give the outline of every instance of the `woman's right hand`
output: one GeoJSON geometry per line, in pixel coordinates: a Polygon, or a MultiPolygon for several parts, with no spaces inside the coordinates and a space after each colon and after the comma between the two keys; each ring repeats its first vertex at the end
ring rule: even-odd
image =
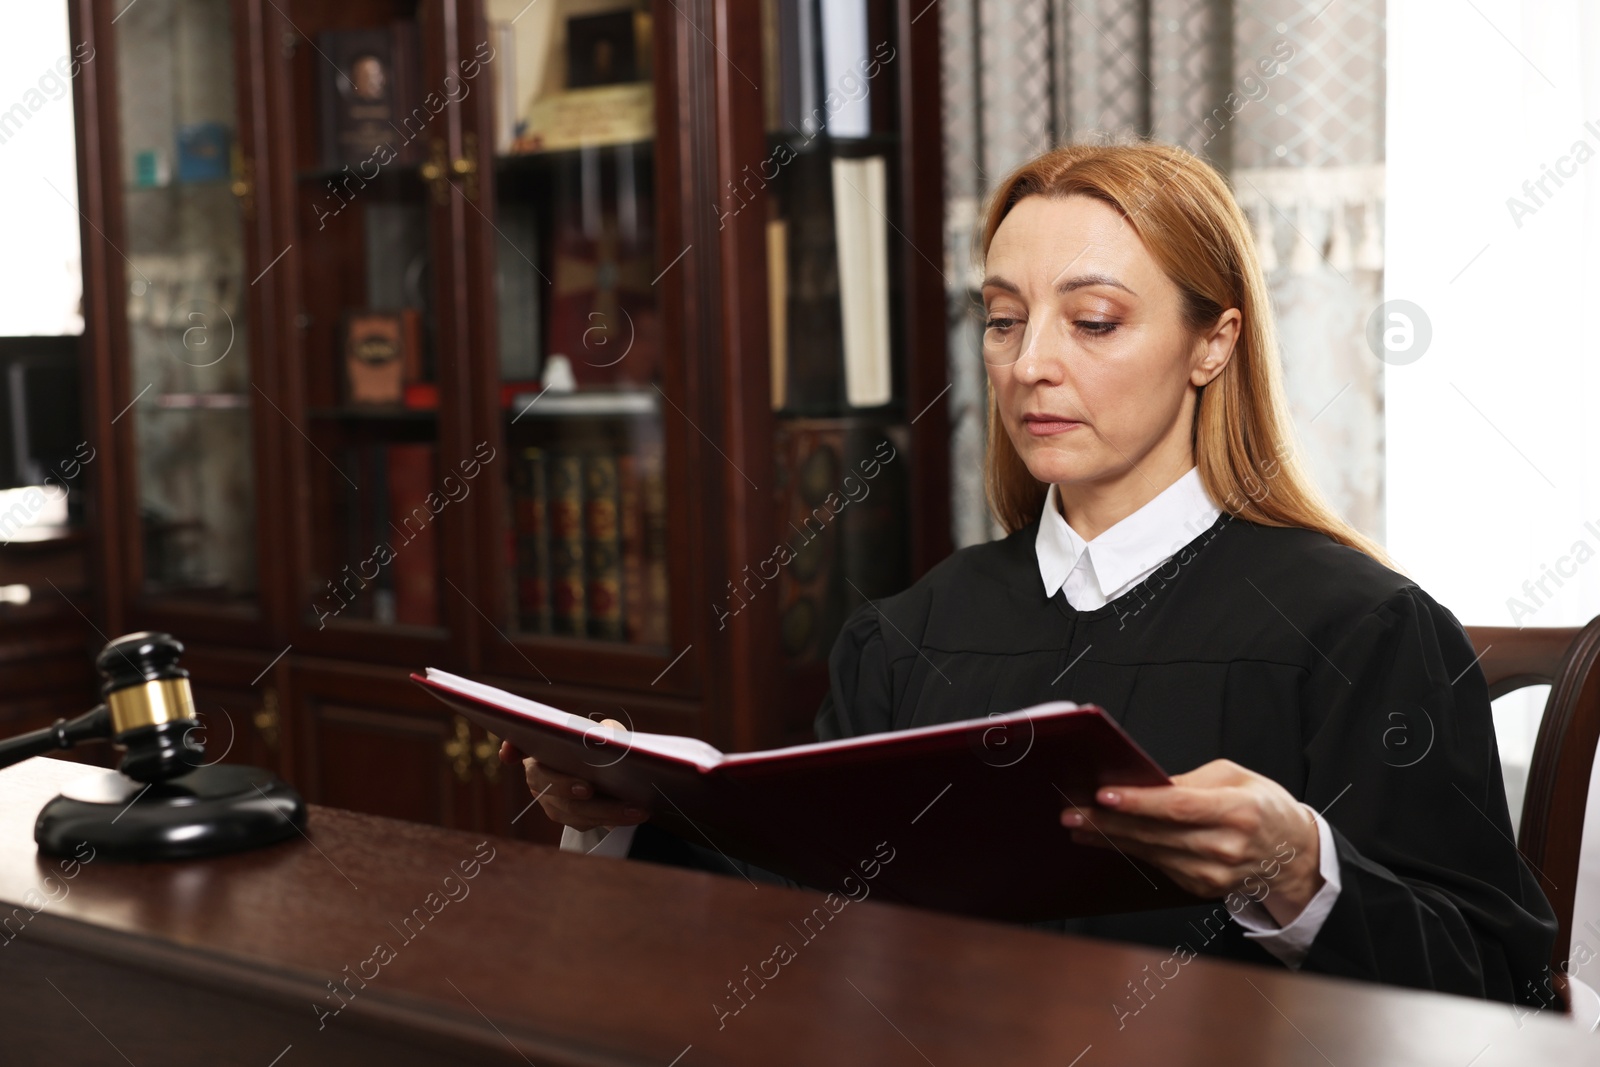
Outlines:
{"type": "MultiPolygon", "coordinates": [[[[500,761],[510,764],[521,761],[529,789],[549,819],[580,832],[603,826],[608,828],[641,823],[649,818],[648,810],[603,794],[597,796],[592,785],[583,779],[559,773],[542,766],[534,759],[526,756],[508,741],[503,741],[499,753],[500,761]]],[[[623,730],[623,725],[615,720],[605,720],[601,725],[623,730]]]]}

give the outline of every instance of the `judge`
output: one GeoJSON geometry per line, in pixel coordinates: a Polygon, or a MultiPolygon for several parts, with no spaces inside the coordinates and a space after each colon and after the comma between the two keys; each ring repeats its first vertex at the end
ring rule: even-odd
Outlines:
{"type": "MultiPolygon", "coordinates": [[[[1145,860],[1214,905],[1054,922],[1062,930],[1327,974],[1502,1000],[1536,1002],[1557,924],[1537,880],[1514,847],[1485,682],[1460,622],[1323,503],[1294,455],[1265,280],[1245,221],[1220,175],[1182,149],[1141,144],[1060,147],[1018,168],[994,190],[983,227],[983,357],[988,379],[987,498],[1007,537],[955,552],[907,590],[856,609],[831,650],[831,687],[815,721],[821,740],[929,725],[1066,698],[1103,707],[1174,778],[1170,787],[1101,789],[1094,808],[1062,811],[1063,836],[1145,860]]],[[[649,816],[526,759],[527,780],[547,814],[568,828],[563,846],[726,869],[730,861],[642,823],[649,816]]]]}

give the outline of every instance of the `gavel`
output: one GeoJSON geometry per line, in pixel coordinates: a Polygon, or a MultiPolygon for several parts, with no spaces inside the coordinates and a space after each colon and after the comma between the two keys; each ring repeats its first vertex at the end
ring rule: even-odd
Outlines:
{"type": "Polygon", "coordinates": [[[118,770],[127,777],[143,783],[156,783],[177,777],[205,764],[204,745],[193,736],[200,726],[187,672],[176,664],[185,646],[169,634],[143,631],[121,637],[104,646],[95,663],[103,679],[101,704],[78,717],[57,719],[52,725],[0,743],[0,768],[24,759],[94,740],[109,740],[125,752],[118,770]]]}
{"type": "Polygon", "coordinates": [[[124,752],[116,775],[100,771],[68,786],[40,810],[34,838],[45,854],[66,855],[85,842],[99,855],[126,860],[185,859],[256,847],[304,834],[306,806],[295,790],[262,768],[207,763],[188,672],[177,665],[184,645],[168,633],[138,632],[110,641],[98,656],[102,702],[86,713],[0,743],[0,767],[89,741],[108,740],[124,752]]]}

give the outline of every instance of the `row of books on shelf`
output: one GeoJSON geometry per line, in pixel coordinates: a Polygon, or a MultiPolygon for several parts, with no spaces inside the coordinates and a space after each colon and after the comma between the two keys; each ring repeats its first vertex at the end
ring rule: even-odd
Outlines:
{"type": "MultiPolygon", "coordinates": [[[[508,550],[512,606],[521,632],[665,646],[668,640],[667,507],[663,448],[659,440],[649,440],[624,449],[596,444],[521,447],[512,458],[508,550]]],[[[863,418],[785,420],[778,431],[777,542],[763,559],[728,582],[725,599],[712,607],[723,621],[742,612],[752,599],[776,595],[785,658],[791,662],[822,661],[849,612],[861,599],[887,595],[908,585],[906,427],[863,418]]],[[[413,626],[440,625],[440,545],[435,519],[448,504],[438,491],[434,444],[359,445],[344,450],[344,467],[364,489],[343,496],[343,558],[361,561],[342,568],[319,594],[318,616],[344,614],[413,626]]]]}
{"type": "Polygon", "coordinates": [[[766,225],[771,405],[775,411],[879,407],[890,403],[894,396],[888,227],[889,212],[887,162],[883,154],[859,158],[799,157],[782,189],[784,214],[766,225]]]}
{"type": "Polygon", "coordinates": [[[810,138],[824,132],[833,137],[864,137],[872,134],[874,103],[887,98],[887,91],[873,92],[873,83],[887,63],[892,63],[897,52],[889,38],[887,4],[865,0],[761,0],[764,122],[768,132],[810,138]]]}
{"type": "Polygon", "coordinates": [[[511,552],[515,583],[515,605],[521,631],[664,646],[667,640],[667,602],[666,499],[663,453],[658,442],[629,451],[611,451],[600,448],[526,447],[518,454],[511,481],[511,552]]]}

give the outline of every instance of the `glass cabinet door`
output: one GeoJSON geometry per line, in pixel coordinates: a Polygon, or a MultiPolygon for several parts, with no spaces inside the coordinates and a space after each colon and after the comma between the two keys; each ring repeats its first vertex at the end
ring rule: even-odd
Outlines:
{"type": "Polygon", "coordinates": [[[494,280],[501,419],[506,447],[505,572],[510,575],[503,612],[515,632],[660,647],[668,644],[667,510],[661,372],[664,357],[657,280],[671,259],[657,242],[652,5],[628,0],[570,0],[529,5],[525,0],[482,0],[492,58],[494,280]]]}
{"type": "Polygon", "coordinates": [[[143,589],[154,594],[230,604],[253,599],[257,584],[252,392],[243,245],[243,196],[249,192],[239,153],[231,11],[229,0],[145,0],[124,10],[114,24],[118,64],[128,341],[136,463],[138,511],[142,529],[143,589]]]}
{"type": "MultiPolygon", "coordinates": [[[[747,169],[765,195],[771,398],[778,489],[776,527],[785,541],[776,563],[780,638],[791,684],[783,689],[792,726],[807,728],[826,679],[825,660],[845,619],[862,601],[890,595],[910,585],[909,421],[918,414],[906,410],[903,261],[909,241],[900,196],[901,141],[896,87],[902,65],[892,0],[810,3],[763,0],[762,96],[767,155],[747,169]]],[[[743,213],[756,203],[749,189],[729,190],[720,211],[743,213]]]]}
{"type": "Polygon", "coordinates": [[[433,628],[442,626],[441,525],[450,521],[440,454],[441,335],[438,314],[433,203],[448,197],[448,104],[435,87],[444,82],[425,69],[427,20],[416,0],[342,4],[289,4],[293,46],[289,62],[295,193],[296,316],[301,348],[293,370],[300,380],[303,407],[287,413],[299,432],[288,437],[299,458],[293,476],[307,508],[309,581],[296,613],[320,630],[358,625],[433,628]]]}

